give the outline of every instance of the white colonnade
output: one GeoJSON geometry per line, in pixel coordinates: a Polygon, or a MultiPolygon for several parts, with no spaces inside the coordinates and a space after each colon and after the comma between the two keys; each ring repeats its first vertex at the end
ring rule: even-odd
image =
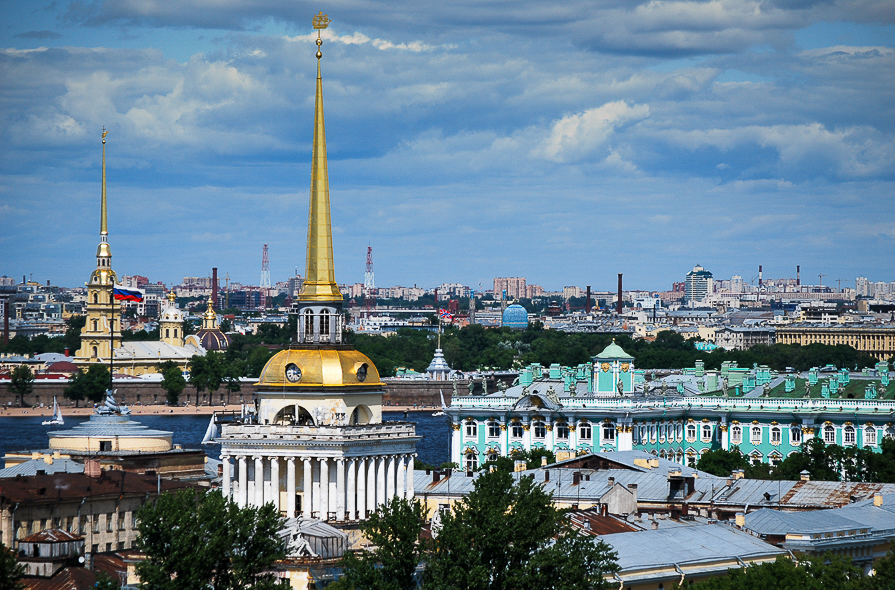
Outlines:
{"type": "Polygon", "coordinates": [[[289,518],[300,513],[306,518],[319,518],[323,520],[360,520],[393,497],[412,499],[415,494],[413,478],[415,454],[394,454],[357,457],[327,457],[263,455],[253,453],[247,454],[222,455],[222,493],[240,506],[258,506],[271,502],[289,518]]]}

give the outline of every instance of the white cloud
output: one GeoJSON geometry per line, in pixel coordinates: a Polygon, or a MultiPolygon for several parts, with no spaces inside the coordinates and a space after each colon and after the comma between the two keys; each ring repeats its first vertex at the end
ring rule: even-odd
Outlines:
{"type": "Polygon", "coordinates": [[[533,156],[557,162],[574,162],[588,157],[605,144],[617,128],[629,122],[643,119],[649,116],[649,107],[645,104],[630,106],[625,101],[617,101],[573,115],[566,116],[553,124],[549,136],[542,141],[539,146],[532,151],[533,156]]]}

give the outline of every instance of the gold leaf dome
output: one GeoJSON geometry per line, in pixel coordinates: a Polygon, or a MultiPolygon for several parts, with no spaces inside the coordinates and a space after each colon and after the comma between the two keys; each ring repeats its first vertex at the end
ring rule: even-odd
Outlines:
{"type": "Polygon", "coordinates": [[[266,364],[260,375],[259,387],[292,387],[301,388],[327,386],[349,386],[374,388],[383,386],[377,369],[370,359],[361,352],[350,349],[316,348],[300,348],[283,350],[274,355],[266,364]],[[287,369],[291,369],[290,374],[291,378],[287,376],[287,369]]]}

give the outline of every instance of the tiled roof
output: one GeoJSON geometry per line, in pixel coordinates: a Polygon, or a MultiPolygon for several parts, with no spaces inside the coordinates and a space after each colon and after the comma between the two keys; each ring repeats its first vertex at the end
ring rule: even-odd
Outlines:
{"type": "Polygon", "coordinates": [[[156,475],[147,475],[122,471],[103,471],[101,477],[90,477],[84,474],[62,473],[48,475],[22,476],[0,480],[0,501],[27,503],[56,502],[61,500],[78,499],[88,496],[100,496],[107,495],[117,497],[123,494],[138,494],[155,493],[159,484],[163,491],[191,487],[189,483],[162,479],[160,483],[156,475]]]}
{"type": "Polygon", "coordinates": [[[60,529],[49,529],[38,532],[19,540],[20,543],[62,542],[81,540],[81,537],[60,529]]]}

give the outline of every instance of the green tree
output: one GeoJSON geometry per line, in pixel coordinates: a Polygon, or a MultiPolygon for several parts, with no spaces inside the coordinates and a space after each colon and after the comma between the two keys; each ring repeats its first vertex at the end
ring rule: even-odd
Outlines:
{"type": "Polygon", "coordinates": [[[348,589],[355,588],[367,590],[410,590],[419,586],[414,576],[428,545],[420,540],[420,532],[425,521],[425,510],[417,500],[393,499],[361,524],[362,531],[375,549],[368,552],[349,552],[343,560],[343,576],[340,580],[340,587],[348,589]]]}
{"type": "Polygon", "coordinates": [[[0,542],[0,590],[23,590],[25,587],[22,581],[25,574],[25,569],[23,565],[18,563],[15,552],[0,542]]]}
{"type": "Polygon", "coordinates": [[[725,477],[730,476],[732,472],[741,469],[746,470],[750,464],[747,457],[737,448],[728,451],[721,449],[709,450],[702,455],[697,463],[697,469],[707,472],[720,477],[725,477]]]}
{"type": "Polygon", "coordinates": [[[618,570],[615,554],[603,542],[592,539],[580,540],[565,520],[562,511],[554,507],[550,496],[530,477],[523,476],[516,483],[512,474],[494,470],[475,479],[474,490],[442,518],[443,526],[434,542],[434,550],[429,556],[424,577],[425,587],[437,590],[451,588],[490,589],[529,588],[606,588],[603,575],[618,570]]]}
{"type": "Polygon", "coordinates": [[[186,380],[183,376],[183,369],[173,361],[167,361],[159,365],[159,372],[164,376],[160,386],[166,391],[166,398],[169,404],[174,405],[178,403],[180,395],[186,387],[186,380]]]}
{"type": "Polygon", "coordinates": [[[116,590],[121,587],[120,583],[109,575],[100,571],[97,575],[95,585],[92,587],[98,590],[116,590]]]}
{"type": "Polygon", "coordinates": [[[13,393],[22,396],[24,404],[24,396],[31,393],[33,389],[34,376],[29,366],[25,365],[20,365],[13,368],[10,375],[10,382],[7,386],[8,390],[13,393]]]}
{"type": "Polygon", "coordinates": [[[685,587],[700,590],[766,590],[770,588],[783,588],[796,590],[859,590],[866,587],[861,569],[853,565],[848,557],[828,553],[822,556],[810,557],[796,564],[789,556],[781,556],[774,561],[742,568],[730,569],[728,576],[720,576],[693,583],[686,583],[685,587]]]}
{"type": "Polygon", "coordinates": [[[883,558],[876,561],[874,565],[874,575],[865,579],[865,583],[862,590],[890,590],[895,588],[895,549],[890,549],[887,555],[883,558]]]}
{"type": "Polygon", "coordinates": [[[145,504],[137,513],[139,535],[135,547],[146,554],[146,560],[136,566],[142,588],[154,590],[192,590],[196,588],[207,588],[217,590],[272,589],[278,586],[271,575],[263,574],[273,562],[285,556],[285,542],[277,533],[283,526],[284,521],[272,504],[241,508],[215,491],[189,489],[174,494],[164,493],[154,502],[145,504]]]}
{"type": "Polygon", "coordinates": [[[110,387],[110,376],[108,368],[102,364],[93,364],[86,371],[78,370],[72,377],[68,386],[64,389],[63,394],[66,398],[75,401],[77,408],[79,402],[83,400],[88,400],[98,404],[104,399],[106,390],[110,387]]]}

